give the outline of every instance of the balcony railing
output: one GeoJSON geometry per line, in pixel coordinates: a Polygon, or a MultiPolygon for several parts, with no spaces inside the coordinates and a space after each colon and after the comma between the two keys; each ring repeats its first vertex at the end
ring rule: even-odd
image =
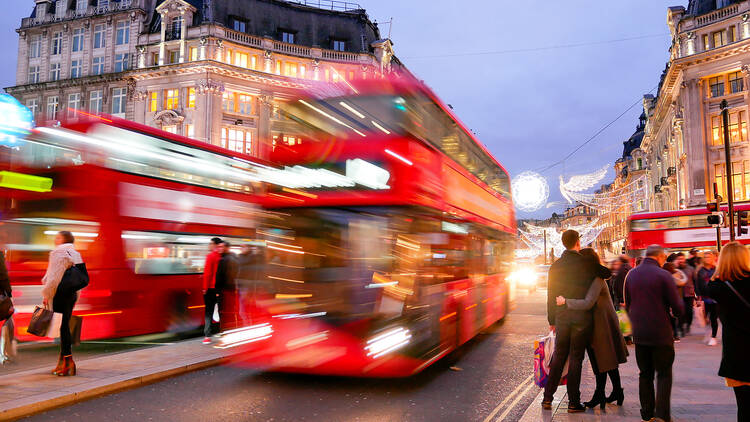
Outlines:
{"type": "Polygon", "coordinates": [[[353,62],[357,60],[357,56],[355,53],[345,52],[333,50],[324,50],[322,55],[323,59],[337,61],[349,62],[353,62]]]}
{"type": "Polygon", "coordinates": [[[315,8],[336,11],[349,11],[362,10],[362,7],[358,4],[349,2],[333,0],[287,0],[288,3],[293,3],[315,8]]]}
{"type": "Polygon", "coordinates": [[[111,1],[107,6],[90,6],[84,11],[70,10],[63,15],[59,15],[53,12],[46,15],[42,18],[37,17],[33,18],[23,18],[21,26],[23,28],[75,19],[127,10],[133,8],[139,8],[141,0],[122,0],[118,2],[111,1]]]}
{"type": "Polygon", "coordinates": [[[289,54],[301,56],[311,56],[311,48],[303,46],[275,41],[274,41],[273,45],[273,49],[276,51],[289,54]]]}
{"type": "Polygon", "coordinates": [[[232,41],[256,47],[262,47],[263,43],[262,38],[244,33],[226,29],[226,39],[232,41]]]}
{"type": "Polygon", "coordinates": [[[356,53],[341,51],[322,49],[318,56],[314,53],[314,49],[310,47],[282,42],[273,40],[265,40],[269,44],[264,44],[264,38],[228,29],[224,29],[224,36],[226,40],[256,48],[263,49],[267,49],[276,52],[310,58],[319,58],[325,60],[352,63],[359,63],[359,55],[356,53]]]}
{"type": "Polygon", "coordinates": [[[707,14],[700,16],[696,18],[696,26],[703,26],[728,17],[733,16],[739,13],[739,4],[735,4],[723,8],[707,14]]]}

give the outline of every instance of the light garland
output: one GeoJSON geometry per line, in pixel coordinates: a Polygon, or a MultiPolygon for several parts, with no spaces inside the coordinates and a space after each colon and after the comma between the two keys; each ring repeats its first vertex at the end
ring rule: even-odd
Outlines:
{"type": "Polygon", "coordinates": [[[559,182],[561,194],[571,205],[574,201],[570,193],[579,192],[592,188],[602,180],[608,171],[609,165],[607,165],[592,173],[572,176],[566,183],[562,175],[559,176],[559,182]]]}

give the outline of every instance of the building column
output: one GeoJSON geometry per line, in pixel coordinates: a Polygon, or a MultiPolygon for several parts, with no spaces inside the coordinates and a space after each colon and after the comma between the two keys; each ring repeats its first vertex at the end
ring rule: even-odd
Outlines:
{"type": "Polygon", "coordinates": [[[744,39],[750,38],[750,14],[746,13],[742,15],[741,32],[741,38],[744,39]]]}
{"type": "Polygon", "coordinates": [[[221,83],[209,80],[200,82],[196,88],[196,108],[194,113],[195,137],[198,139],[214,145],[220,145],[222,110],[222,96],[224,91],[224,87],[221,83]]]}
{"type": "Polygon", "coordinates": [[[269,159],[272,150],[272,146],[271,124],[270,120],[271,114],[271,110],[273,106],[273,96],[268,93],[262,93],[258,98],[258,105],[259,103],[257,130],[258,134],[257,141],[258,147],[257,151],[258,157],[265,160],[269,159]]]}
{"type": "Polygon", "coordinates": [[[161,23],[160,27],[161,31],[161,41],[159,47],[159,58],[158,62],[159,66],[163,66],[165,62],[164,57],[166,53],[166,30],[167,22],[166,24],[167,14],[164,10],[161,14],[161,23]]]}
{"type": "Polygon", "coordinates": [[[179,63],[185,63],[186,38],[187,28],[186,19],[186,15],[185,17],[186,9],[181,7],[180,11],[181,15],[180,20],[181,18],[180,29],[180,50],[179,63]]]}

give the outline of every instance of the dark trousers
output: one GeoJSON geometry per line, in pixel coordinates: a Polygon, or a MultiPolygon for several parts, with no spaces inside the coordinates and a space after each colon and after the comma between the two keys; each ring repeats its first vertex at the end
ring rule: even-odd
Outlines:
{"type": "Polygon", "coordinates": [[[60,329],[60,352],[62,356],[67,356],[72,355],[72,335],[70,331],[70,321],[77,297],[76,293],[70,292],[65,290],[61,283],[55,296],[53,299],[53,311],[62,314],[60,329]]]}
{"type": "Polygon", "coordinates": [[[740,387],[734,387],[733,389],[735,393],[738,408],[737,415],[737,421],[739,422],[750,421],[750,386],[742,386],[740,387]]]}
{"type": "Polygon", "coordinates": [[[717,335],[718,329],[718,320],[717,303],[705,303],[704,301],[705,310],[707,318],[710,320],[711,330],[712,336],[714,339],[717,335]]]}
{"type": "Polygon", "coordinates": [[[675,356],[674,346],[653,346],[636,344],[635,349],[637,363],[639,370],[639,393],[641,408],[641,415],[644,420],[649,420],[655,416],[666,421],[670,421],[670,406],[672,382],[672,367],[675,356]],[[654,392],[654,383],[655,373],[657,381],[656,392],[654,392]]]}
{"type": "Polygon", "coordinates": [[[580,404],[580,387],[582,364],[587,346],[590,340],[592,325],[591,314],[572,311],[563,311],[556,316],[556,335],[555,348],[549,370],[549,377],[544,392],[544,398],[547,402],[552,400],[559,384],[566,361],[568,362],[567,389],[570,404],[580,404]]]}
{"type": "Polygon", "coordinates": [[[689,332],[692,325],[694,316],[694,297],[683,297],[684,305],[684,312],[681,321],[682,328],[685,335],[689,332]]]}
{"type": "Polygon", "coordinates": [[[600,373],[593,348],[590,345],[587,349],[587,353],[595,376],[596,387],[595,388],[594,397],[605,395],[605,390],[607,377],[609,377],[613,386],[613,393],[622,389],[620,374],[618,368],[606,372],[600,373]]]}
{"type": "Polygon", "coordinates": [[[207,290],[204,296],[205,309],[204,334],[205,337],[210,337],[212,333],[212,329],[213,315],[215,306],[220,305],[220,295],[218,290],[212,288],[207,290]]]}

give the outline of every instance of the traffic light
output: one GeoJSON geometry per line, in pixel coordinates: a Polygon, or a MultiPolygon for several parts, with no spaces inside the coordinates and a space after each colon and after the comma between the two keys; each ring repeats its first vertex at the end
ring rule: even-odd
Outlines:
{"type": "Polygon", "coordinates": [[[712,214],[707,216],[707,222],[713,227],[721,227],[723,224],[724,217],[722,212],[712,212],[712,214]]]}
{"type": "Polygon", "coordinates": [[[737,236],[741,236],[748,233],[748,211],[737,211],[737,236]]]}

